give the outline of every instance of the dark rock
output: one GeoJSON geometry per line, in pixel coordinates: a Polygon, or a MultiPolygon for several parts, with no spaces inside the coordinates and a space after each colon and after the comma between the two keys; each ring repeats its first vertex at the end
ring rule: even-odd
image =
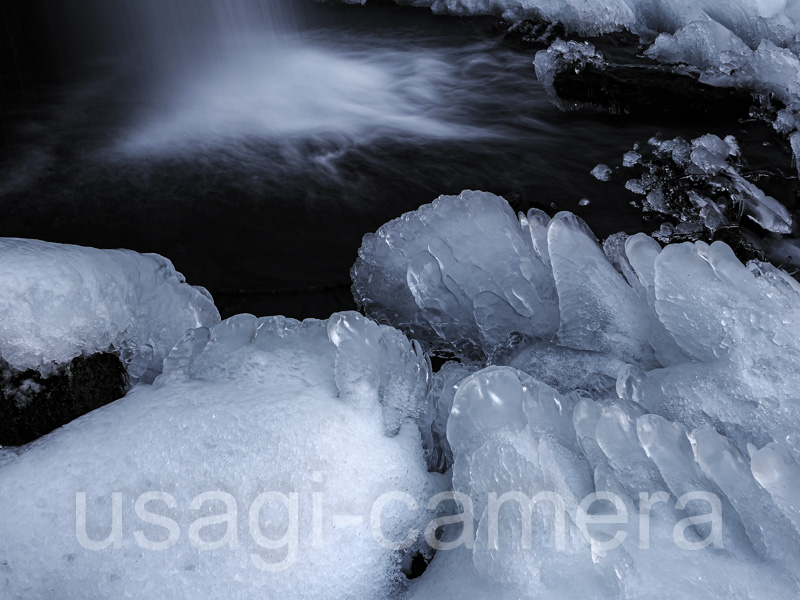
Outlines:
{"type": "Polygon", "coordinates": [[[14,369],[5,361],[0,358],[0,446],[16,446],[26,444],[83,415],[124,396],[128,385],[127,372],[117,356],[109,353],[100,353],[89,356],[78,357],[48,377],[44,377],[36,370],[21,371],[14,369]]]}
{"type": "Polygon", "coordinates": [[[737,88],[714,87],[700,82],[694,77],[674,69],[652,65],[620,65],[609,63],[602,69],[589,63],[582,71],[564,70],[555,75],[553,86],[556,93],[563,102],[583,107],[591,107],[603,112],[641,117],[649,117],[666,115],[680,119],[695,119],[699,116],[712,114],[717,118],[747,118],[755,99],[749,91],[737,88]]]}

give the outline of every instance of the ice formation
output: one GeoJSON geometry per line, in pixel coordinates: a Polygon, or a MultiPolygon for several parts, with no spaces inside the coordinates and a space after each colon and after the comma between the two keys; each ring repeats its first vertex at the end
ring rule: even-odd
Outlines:
{"type": "Polygon", "coordinates": [[[134,381],[140,378],[150,380],[161,371],[161,362],[187,329],[212,325],[219,321],[219,314],[205,289],[190,286],[167,259],[155,254],[141,254],[127,250],[103,250],[31,240],[0,238],[0,357],[17,370],[36,369],[43,373],[78,356],[111,350],[120,357],[134,381]]]}
{"type": "MultiPolygon", "coordinates": [[[[589,65],[602,70],[605,64],[603,55],[589,42],[567,41],[557,39],[545,50],[536,53],[534,64],[537,76],[551,101],[563,110],[575,109],[578,106],[568,105],[560,99],[554,87],[554,80],[558,73],[568,70],[573,70],[580,73],[589,65]]],[[[597,173],[596,177],[601,180],[602,173],[597,173]]]]}
{"type": "Polygon", "coordinates": [[[459,384],[446,433],[454,455],[453,486],[475,517],[474,544],[439,552],[409,597],[415,600],[504,598],[688,599],[721,597],[758,599],[792,597],[797,593],[800,535],[796,522],[798,466],[783,446],[771,444],[747,457],[739,452],[731,440],[706,427],[690,431],[631,402],[614,398],[593,399],[561,394],[521,372],[507,367],[488,367],[459,384]],[[710,520],[718,501],[722,525],[716,530],[710,520]],[[606,523],[586,524],[581,517],[609,519],[606,523]]]}
{"type": "Polygon", "coordinates": [[[546,344],[558,339],[563,346],[582,351],[601,352],[647,366],[653,362],[653,350],[647,342],[648,323],[652,320],[644,303],[608,261],[591,232],[579,218],[564,212],[551,219],[536,208],[518,218],[503,199],[489,193],[465,191],[459,196],[444,196],[383,226],[376,234],[366,235],[352,271],[354,296],[370,316],[399,327],[432,348],[453,350],[469,358],[479,358],[505,351],[520,335],[546,344]]]}
{"type": "Polygon", "coordinates": [[[378,509],[378,532],[388,546],[404,541],[410,530],[423,528],[428,519],[424,506],[442,477],[427,473],[419,427],[430,418],[422,408],[429,386],[430,367],[425,357],[397,331],[374,323],[355,313],[340,313],[326,321],[236,316],[214,327],[190,330],[166,358],[163,372],[152,385],[139,383],[126,397],[77,420],[46,437],[0,467],[0,597],[35,599],[138,598],[386,598],[402,589],[403,553],[375,542],[375,502],[383,493],[404,494],[399,502],[389,497],[378,509]],[[114,510],[119,514],[120,529],[111,529],[114,510]],[[408,508],[411,501],[420,503],[418,511],[408,508]]]}
{"type": "MultiPolygon", "coordinates": [[[[434,438],[446,438],[443,464],[452,464],[453,489],[474,506],[476,540],[439,553],[412,592],[412,598],[588,598],[731,597],[756,599],[793,596],[800,582],[796,559],[800,545],[796,492],[800,483],[800,414],[795,391],[800,385],[800,347],[796,330],[800,307],[800,285],[784,272],[756,260],[744,266],[723,242],[661,245],[645,234],[618,236],[603,249],[579,218],[563,212],[550,219],[537,210],[516,219],[507,203],[490,193],[466,192],[457,197],[444,197],[367,235],[353,271],[355,296],[370,314],[403,327],[431,347],[461,353],[463,360],[496,364],[471,375],[470,366],[450,364],[441,376],[439,412],[452,405],[449,420],[433,419],[434,438]],[[633,528],[618,549],[603,546],[620,528],[600,525],[600,537],[584,535],[577,516],[580,503],[592,493],[613,494],[619,500],[613,515],[626,510],[633,528]],[[514,502],[546,492],[558,495],[567,516],[563,530],[548,502],[534,504],[531,530],[517,508],[501,509],[496,544],[490,543],[488,496],[490,492],[516,494],[514,502]],[[712,493],[724,521],[716,543],[704,546],[715,530],[704,520],[713,504],[684,494],[712,493]],[[663,492],[670,501],[651,511],[639,494],[663,492]],[[648,547],[641,546],[643,513],[650,514],[648,547]],[[553,546],[558,531],[564,531],[564,548],[553,546]]],[[[451,536],[463,542],[473,521],[451,536]]]]}
{"type": "Polygon", "coordinates": [[[742,214],[767,231],[784,234],[792,233],[793,221],[790,211],[774,198],[768,195],[742,175],[742,158],[738,143],[732,135],[723,139],[711,133],[689,141],[679,138],[664,140],[656,137],[647,142],[653,151],[644,155],[634,151],[626,153],[622,165],[627,168],[637,167],[640,177],[631,179],[625,184],[629,190],[644,197],[644,210],[673,216],[679,219],[677,226],[671,226],[658,236],[667,242],[673,233],[678,235],[695,233],[704,228],[712,233],[720,228],[736,224],[742,214]]]}

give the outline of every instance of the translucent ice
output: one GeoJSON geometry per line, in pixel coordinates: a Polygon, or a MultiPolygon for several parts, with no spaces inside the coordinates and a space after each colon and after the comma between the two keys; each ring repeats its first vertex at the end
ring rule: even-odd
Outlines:
{"type": "Polygon", "coordinates": [[[459,384],[446,434],[454,455],[453,488],[461,496],[461,510],[475,517],[463,529],[476,531],[454,550],[440,551],[409,596],[415,600],[442,599],[597,598],[753,598],[794,597],[800,573],[795,559],[800,546],[800,533],[790,525],[796,517],[798,466],[779,444],[755,452],[751,460],[737,450],[727,438],[709,429],[686,430],[682,425],[645,412],[638,404],[608,398],[601,401],[565,396],[515,369],[488,367],[459,384]],[[717,529],[709,515],[720,515],[722,526],[717,529]]]}
{"type": "Polygon", "coordinates": [[[473,359],[522,347],[515,341],[520,335],[576,350],[603,353],[645,366],[653,363],[653,352],[647,340],[650,316],[643,300],[609,262],[593,234],[577,216],[561,212],[552,219],[536,209],[516,218],[504,199],[484,192],[465,192],[458,196],[444,196],[383,226],[376,234],[366,235],[352,272],[354,296],[371,316],[398,327],[433,348],[451,349],[473,359]]]}
{"type": "MultiPolygon", "coordinates": [[[[448,348],[477,360],[470,352],[479,346],[490,363],[512,365],[563,391],[582,390],[598,397],[615,387],[623,397],[691,428],[711,427],[730,437],[741,452],[749,442],[759,446],[783,440],[800,430],[800,410],[794,391],[800,387],[800,331],[800,285],[784,272],[755,260],[745,267],[724,242],[672,244],[663,249],[651,238],[640,233],[603,250],[582,220],[566,212],[549,219],[537,210],[514,221],[507,206],[496,196],[471,192],[458,197],[445,197],[384,226],[376,235],[366,237],[353,272],[356,297],[370,314],[408,331],[432,348],[448,348]],[[517,297],[553,286],[556,298],[536,312],[516,311],[511,290],[526,290],[517,297]],[[419,280],[407,275],[426,259],[431,268],[423,304],[402,301],[412,296],[419,280]],[[476,312],[477,299],[490,294],[496,299],[494,314],[476,312]],[[438,256],[458,256],[443,273],[430,253],[434,247],[438,256]],[[530,232],[531,243],[523,242],[519,232],[530,232]]],[[[715,140],[730,149],[728,142],[718,139],[688,146],[685,161],[717,172],[716,155],[708,151],[715,140]]]]}
{"type": "Polygon", "coordinates": [[[555,334],[558,322],[558,303],[548,258],[542,255],[543,214],[532,214],[523,226],[503,199],[488,193],[464,191],[460,196],[443,197],[382,227],[377,233],[365,236],[352,272],[354,296],[369,314],[381,321],[393,323],[433,347],[452,348],[469,356],[479,356],[506,342],[513,332],[547,338],[555,334]]]}
{"type": "Polygon", "coordinates": [[[168,356],[164,372],[153,385],[139,384],[125,398],[76,420],[0,466],[0,573],[0,597],[35,599],[60,598],[196,598],[385,598],[402,590],[402,551],[390,548],[427,522],[424,503],[434,491],[435,477],[427,472],[417,422],[417,400],[427,394],[429,367],[415,348],[396,331],[370,322],[355,313],[341,313],[325,321],[237,316],[209,329],[192,329],[168,356]],[[112,529],[113,513],[119,514],[120,529],[112,529]]]}
{"type": "Polygon", "coordinates": [[[689,141],[679,138],[664,141],[656,137],[648,141],[653,150],[643,157],[637,153],[637,161],[628,160],[629,153],[623,158],[623,166],[627,168],[638,166],[640,177],[627,181],[626,188],[645,197],[645,210],[659,212],[679,220],[679,228],[685,229],[693,225],[713,232],[738,220],[743,214],[767,231],[785,234],[792,233],[793,219],[791,213],[779,202],[743,176],[744,168],[738,143],[733,136],[721,138],[710,133],[689,141]]]}
{"type": "Polygon", "coordinates": [[[141,254],[126,250],[104,250],[30,240],[0,238],[0,356],[13,367],[22,370],[32,368],[46,372],[53,365],[64,363],[77,356],[111,350],[121,358],[132,378],[150,379],[160,372],[162,361],[187,329],[211,326],[219,321],[219,315],[209,295],[204,289],[187,285],[183,277],[166,258],[153,254],[141,254]]]}

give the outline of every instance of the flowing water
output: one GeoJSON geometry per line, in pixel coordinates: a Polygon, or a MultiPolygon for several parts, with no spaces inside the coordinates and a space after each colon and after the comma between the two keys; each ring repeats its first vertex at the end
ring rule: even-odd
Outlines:
{"type": "Polygon", "coordinates": [[[327,5],[305,0],[72,0],[40,5],[35,30],[21,30],[7,20],[14,58],[2,108],[3,153],[0,159],[0,234],[103,247],[122,247],[165,254],[194,283],[209,287],[226,315],[244,310],[261,314],[325,317],[333,310],[351,307],[348,273],[363,234],[441,194],[477,188],[504,195],[518,209],[572,210],[584,217],[599,235],[642,229],[641,217],[629,204],[634,197],[594,180],[588,172],[599,162],[613,162],[634,145],[660,131],[667,135],[697,135],[710,131],[735,134],[734,124],[646,122],[588,114],[563,114],[548,102],[531,65],[534,52],[506,44],[494,18],[456,19],[391,4],[327,5]],[[25,71],[35,65],[44,76],[33,78],[25,71]],[[45,58],[30,50],[47,42],[45,58]]]}

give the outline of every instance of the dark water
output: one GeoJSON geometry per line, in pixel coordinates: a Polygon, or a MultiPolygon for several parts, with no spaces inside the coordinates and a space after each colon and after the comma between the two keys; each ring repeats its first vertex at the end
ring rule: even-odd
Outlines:
{"type": "Polygon", "coordinates": [[[59,2],[5,21],[13,43],[5,51],[0,168],[0,236],[28,237],[100,247],[122,247],[167,255],[192,283],[209,287],[226,316],[240,311],[318,318],[352,306],[348,275],[363,234],[439,196],[471,188],[501,193],[518,209],[572,210],[586,219],[598,235],[642,230],[644,224],[627,191],[597,181],[588,173],[598,162],[616,163],[624,152],[655,134],[696,136],[709,131],[739,134],[737,122],[644,122],[590,114],[562,113],[548,102],[531,65],[534,53],[505,43],[494,19],[455,19],[383,3],[351,6],[304,3],[301,13],[218,14],[164,13],[163,5],[145,3],[158,15],[119,13],[130,2],[111,0],[101,6],[84,0],[76,14],[59,2]],[[156,33],[146,28],[149,19],[164,26],[156,33]]]}

